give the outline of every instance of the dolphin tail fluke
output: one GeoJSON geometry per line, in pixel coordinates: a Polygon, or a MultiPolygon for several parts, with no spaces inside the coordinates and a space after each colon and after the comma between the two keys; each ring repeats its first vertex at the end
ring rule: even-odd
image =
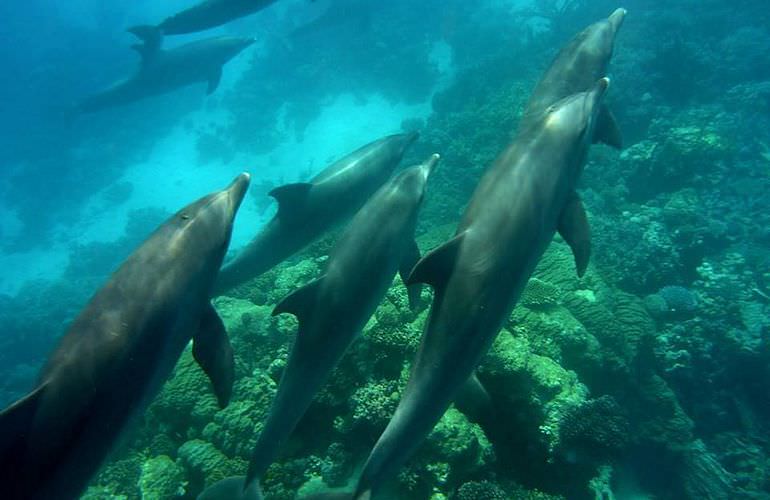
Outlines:
{"type": "Polygon", "coordinates": [[[139,25],[129,28],[127,31],[131,33],[141,40],[141,44],[132,45],[132,49],[136,50],[141,56],[144,61],[160,50],[162,44],[163,36],[162,32],[158,27],[150,25],[139,25]]]}
{"type": "Polygon", "coordinates": [[[410,243],[403,256],[399,268],[399,273],[403,282],[407,286],[409,303],[411,309],[414,310],[418,307],[420,299],[422,287],[420,283],[406,284],[413,269],[420,259],[420,252],[416,242],[413,239],[410,243]]]}
{"type": "Polygon", "coordinates": [[[234,379],[234,355],[223,323],[211,304],[208,304],[202,315],[198,330],[194,336],[193,355],[198,363],[208,376],[211,382],[220,407],[224,408],[228,404],[231,397],[234,379]]]}
{"type": "Polygon", "coordinates": [[[589,260],[591,252],[590,229],[586,212],[582,202],[578,194],[574,191],[563,209],[558,222],[558,231],[573,251],[578,276],[582,277],[586,270],[589,260]]]}
{"type": "Polygon", "coordinates": [[[417,283],[425,283],[431,285],[437,293],[441,291],[445,288],[447,278],[452,275],[452,271],[461,245],[465,235],[463,231],[447,242],[431,251],[418,261],[408,278],[405,284],[410,285],[417,283]]]}
{"type": "Polygon", "coordinates": [[[623,141],[622,134],[613,113],[606,105],[602,105],[601,109],[599,113],[594,133],[594,143],[602,143],[620,150],[623,148],[623,141]]]}

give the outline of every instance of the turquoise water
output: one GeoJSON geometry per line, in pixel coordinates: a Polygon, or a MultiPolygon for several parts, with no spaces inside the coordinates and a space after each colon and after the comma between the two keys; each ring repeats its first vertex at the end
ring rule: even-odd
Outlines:
{"type": "MultiPolygon", "coordinates": [[[[423,253],[449,239],[481,175],[512,137],[532,88],[557,52],[575,33],[621,6],[628,10],[608,72],[612,82],[607,98],[625,138],[623,151],[594,145],[578,188],[589,214],[594,252],[586,278],[577,280],[567,246],[558,237],[544,256],[526,292],[478,372],[500,409],[505,430],[486,428],[452,409],[385,495],[402,498],[612,498],[770,498],[770,445],[766,439],[770,414],[770,260],[767,204],[770,191],[770,18],[762,1],[605,2],[599,1],[364,2],[281,0],[259,12],[201,33],[165,37],[166,49],[213,35],[254,36],[256,43],[225,64],[219,88],[207,96],[205,82],[96,113],[80,113],[77,103],[133,72],[138,62],[127,26],[158,22],[192,3],[181,0],[108,5],[94,1],[36,1],[0,5],[0,59],[7,77],[0,80],[0,320],[0,405],[5,406],[28,392],[56,340],[110,273],[170,214],[248,170],[253,182],[235,224],[229,255],[236,255],[276,212],[266,192],[281,184],[305,181],[345,154],[384,135],[417,129],[422,134],[401,165],[411,165],[438,151],[443,157],[421,212],[416,238],[423,253]]],[[[295,326],[268,317],[283,296],[317,276],[337,232],[256,280],[215,301],[236,348],[238,364],[235,401],[221,413],[212,407],[208,386],[185,353],[176,374],[145,418],[92,483],[91,497],[193,497],[219,477],[242,472],[278,381],[295,326]],[[171,480],[153,491],[153,473],[171,480]]],[[[318,486],[351,487],[368,453],[396,407],[432,299],[426,290],[419,311],[405,311],[398,277],[387,298],[299,426],[296,437],[263,482],[267,498],[285,498],[318,486]]]]}

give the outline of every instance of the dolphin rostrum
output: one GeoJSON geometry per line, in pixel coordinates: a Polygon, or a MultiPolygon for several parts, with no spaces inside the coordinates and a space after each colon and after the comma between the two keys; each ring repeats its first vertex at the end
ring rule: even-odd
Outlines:
{"type": "Polygon", "coordinates": [[[73,322],[41,371],[36,389],[0,413],[0,475],[3,499],[75,499],[81,493],[133,418],[142,414],[170,374],[187,344],[193,339],[193,355],[210,378],[220,406],[228,404],[234,379],[233,352],[222,323],[209,301],[211,289],[229,244],[234,217],[249,184],[249,174],[241,174],[226,189],[209,195],[185,207],[154,232],[120,267],[94,296],[73,322]]]}
{"type": "Polygon", "coordinates": [[[167,18],[156,27],[166,35],[186,34],[204,30],[224,24],[239,18],[247,16],[265,8],[277,0],[203,0],[197,4],[174,15],[167,18]]]}
{"type": "Polygon", "coordinates": [[[194,83],[208,82],[208,95],[215,91],[221,79],[223,65],[253,43],[252,38],[222,37],[210,38],[189,43],[176,48],[165,50],[161,48],[162,36],[154,27],[141,26],[130,29],[131,33],[142,39],[143,43],[131,46],[142,56],[139,70],[131,77],[115,84],[111,87],[85,99],[78,108],[85,112],[92,112],[137,101],[152,96],[163,94],[194,83]]]}
{"type": "MultiPolygon", "coordinates": [[[[367,499],[395,474],[429,433],[473,371],[511,312],[535,266],[557,230],[569,241],[580,242],[578,250],[587,245],[588,229],[585,213],[575,193],[576,184],[584,164],[609,80],[601,78],[589,91],[573,95],[549,107],[537,121],[532,121],[500,155],[482,178],[473,195],[454,238],[424,256],[411,273],[408,283],[428,283],[434,288],[434,299],[424,335],[407,384],[395,413],[368,458],[356,488],[355,499],[367,499]]],[[[587,264],[587,254],[577,253],[578,274],[582,276],[587,264]]]]}
{"type": "Polygon", "coordinates": [[[406,150],[419,137],[416,132],[387,136],[364,146],[335,162],[316,175],[310,182],[289,184],[274,189],[269,193],[278,203],[278,211],[253,240],[230,262],[221,270],[214,293],[220,294],[265,272],[308,245],[337,224],[353,215],[366,201],[391,175],[406,150]]]}
{"type": "MultiPolygon", "coordinates": [[[[605,76],[613,53],[615,40],[626,14],[626,9],[618,8],[609,17],[589,26],[570,40],[560,51],[534,89],[524,113],[520,127],[525,129],[531,121],[537,121],[549,106],[570,95],[588,90],[599,79],[605,76]]],[[[601,142],[616,148],[622,148],[622,135],[610,110],[603,104],[596,125],[595,142],[601,142]]]]}

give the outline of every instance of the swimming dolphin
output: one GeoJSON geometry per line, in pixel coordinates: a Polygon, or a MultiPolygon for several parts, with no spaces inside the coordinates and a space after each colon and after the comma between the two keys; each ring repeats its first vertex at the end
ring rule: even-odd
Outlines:
{"type": "Polygon", "coordinates": [[[215,27],[254,13],[265,8],[277,0],[203,0],[197,4],[167,18],[156,27],[165,34],[170,35],[191,33],[215,27]]]}
{"type": "MultiPolygon", "coordinates": [[[[352,342],[363,328],[385,295],[397,271],[405,279],[419,259],[419,252],[414,241],[414,232],[428,177],[439,161],[439,155],[434,154],[422,164],[404,170],[379,189],[355,216],[330,253],[324,275],[289,295],[276,306],[272,314],[291,313],[297,317],[299,324],[298,331],[269,414],[252,454],[247,474],[247,485],[261,478],[311,403],[315,395],[352,342]]],[[[414,306],[419,297],[419,288],[410,290],[410,302],[414,306]]]]}
{"type": "MultiPolygon", "coordinates": [[[[263,496],[257,481],[254,481],[244,490],[245,476],[232,476],[219,481],[208,488],[198,495],[196,500],[263,500],[263,496]]],[[[353,494],[349,492],[326,492],[307,495],[298,498],[300,500],[350,500],[353,494]]]]}
{"type": "Polygon", "coordinates": [[[144,43],[131,46],[140,54],[142,59],[138,71],[131,77],[115,84],[111,87],[84,100],[79,106],[81,111],[92,112],[137,101],[152,96],[166,93],[199,82],[208,82],[208,94],[214,93],[221,79],[223,65],[253,43],[253,38],[215,37],[189,43],[173,49],[165,50],[161,48],[163,38],[158,31],[151,27],[141,26],[130,29],[133,34],[142,39],[144,43]]]}
{"type": "Polygon", "coordinates": [[[41,371],[36,389],[0,413],[0,481],[3,499],[72,499],[78,497],[134,417],[142,414],[170,374],[187,344],[193,339],[193,355],[210,378],[220,406],[228,404],[234,378],[233,353],[222,323],[209,301],[210,291],[229,244],[234,217],[249,184],[249,175],[241,174],[226,189],[209,195],[182,209],[152,234],[119,268],[76,318],[41,371]]]}
{"type": "MultiPolygon", "coordinates": [[[[622,8],[618,8],[609,17],[589,26],[570,40],[560,51],[536,86],[529,100],[520,124],[520,128],[527,128],[531,121],[537,121],[547,108],[562,99],[573,94],[585,91],[592,87],[597,80],[605,76],[613,53],[615,40],[627,12],[622,8]]],[[[601,142],[618,149],[622,149],[622,137],[612,112],[603,104],[596,126],[595,142],[601,142]]]]}
{"type": "Polygon", "coordinates": [[[278,211],[253,240],[230,262],[221,270],[214,294],[220,294],[265,272],[308,245],[337,224],[353,215],[366,201],[391,175],[406,150],[419,137],[416,132],[387,136],[362,147],[330,165],[313,178],[310,182],[285,185],[272,190],[270,194],[278,203],[278,211]]]}
{"type": "MultiPolygon", "coordinates": [[[[409,283],[428,282],[434,289],[434,300],[424,334],[407,384],[395,413],[367,459],[354,496],[357,500],[368,498],[395,474],[429,433],[469,377],[508,317],[537,263],[557,230],[569,241],[577,242],[580,250],[588,241],[588,228],[585,213],[574,189],[583,168],[608,82],[602,78],[588,91],[571,96],[553,105],[525,130],[520,130],[515,140],[498,157],[477,186],[454,238],[425,255],[417,264],[408,279],[409,283]]],[[[578,274],[582,275],[587,264],[587,255],[577,253],[578,274]]]]}

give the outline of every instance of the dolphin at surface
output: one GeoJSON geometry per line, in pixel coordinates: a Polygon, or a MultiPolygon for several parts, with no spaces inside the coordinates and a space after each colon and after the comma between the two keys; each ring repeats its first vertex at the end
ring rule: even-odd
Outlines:
{"type": "Polygon", "coordinates": [[[253,43],[252,38],[224,37],[215,37],[189,43],[176,48],[166,50],[162,49],[162,35],[154,27],[140,26],[128,30],[144,42],[132,46],[141,56],[140,67],[133,76],[85,99],[79,106],[81,111],[92,112],[137,101],[152,96],[163,94],[199,82],[208,82],[208,95],[215,91],[221,79],[223,65],[253,43]]]}
{"type": "Polygon", "coordinates": [[[0,413],[0,478],[3,500],[76,499],[134,418],[142,414],[168,377],[186,346],[193,339],[193,355],[210,378],[220,406],[228,404],[234,379],[233,352],[222,323],[209,301],[210,291],[229,244],[234,218],[249,184],[249,174],[241,174],[226,189],[209,195],[185,207],[155,231],[120,267],[94,296],[74,321],[42,369],[35,390],[0,413]]]}
{"type": "Polygon", "coordinates": [[[289,184],[274,189],[269,193],[278,203],[278,212],[245,248],[221,270],[214,293],[221,294],[267,271],[311,243],[335,225],[353,215],[366,201],[390,176],[402,158],[406,150],[419,136],[416,132],[387,136],[366,145],[335,162],[316,175],[310,182],[289,184]]]}
{"type": "MultiPolygon", "coordinates": [[[[424,256],[411,273],[408,283],[428,282],[434,289],[434,299],[424,335],[407,384],[395,413],[367,459],[354,495],[355,499],[369,499],[388,479],[392,478],[429,433],[473,371],[513,308],[538,261],[557,230],[569,241],[587,243],[588,229],[585,213],[575,193],[575,187],[584,165],[608,82],[607,78],[599,80],[589,91],[570,96],[550,106],[537,121],[532,121],[498,157],[477,186],[454,238],[424,256]]],[[[578,275],[582,275],[588,263],[581,255],[577,260],[578,275]]]]}
{"type": "Polygon", "coordinates": [[[236,19],[247,16],[267,7],[277,0],[204,0],[189,8],[181,11],[167,18],[156,27],[166,35],[186,34],[204,30],[225,24],[236,19]]]}
{"type": "MultiPolygon", "coordinates": [[[[530,122],[539,120],[541,115],[549,106],[570,95],[588,90],[599,79],[605,76],[612,56],[616,37],[627,13],[625,9],[619,7],[607,18],[590,25],[571,39],[560,51],[534,89],[526,107],[520,126],[525,129],[530,122]]],[[[595,141],[604,143],[618,149],[622,149],[622,136],[613,115],[606,105],[602,105],[596,126],[595,141]]]]}

